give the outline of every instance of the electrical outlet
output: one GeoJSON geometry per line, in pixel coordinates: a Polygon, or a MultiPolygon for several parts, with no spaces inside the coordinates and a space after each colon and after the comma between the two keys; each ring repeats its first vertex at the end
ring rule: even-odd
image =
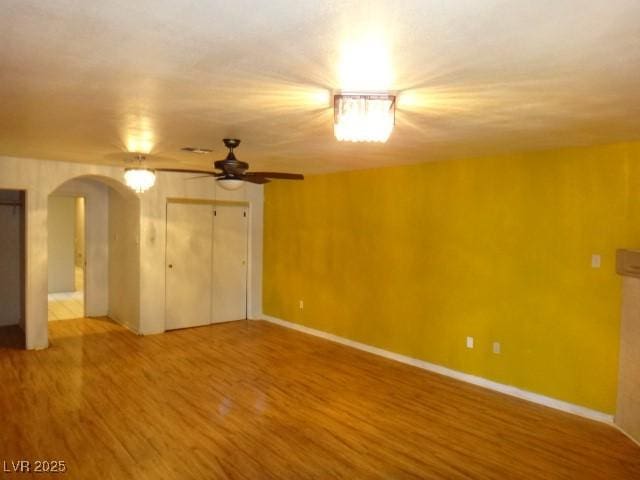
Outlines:
{"type": "Polygon", "coordinates": [[[304,300],[299,300],[299,309],[302,310],[304,309],[304,300]]]}
{"type": "Polygon", "coordinates": [[[496,354],[500,354],[501,352],[501,346],[500,342],[493,342],[492,349],[493,353],[496,354]]]}
{"type": "Polygon", "coordinates": [[[473,349],[474,347],[474,338],[470,336],[467,336],[466,339],[466,347],[470,349],[473,349]]]}
{"type": "Polygon", "coordinates": [[[591,259],[591,267],[594,268],[600,268],[601,266],[601,256],[598,254],[592,254],[591,259]]]}

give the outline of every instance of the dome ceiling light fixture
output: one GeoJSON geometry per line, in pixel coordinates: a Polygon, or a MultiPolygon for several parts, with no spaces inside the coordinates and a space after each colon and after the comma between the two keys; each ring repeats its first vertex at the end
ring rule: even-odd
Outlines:
{"type": "Polygon", "coordinates": [[[154,186],[156,178],[155,171],[152,169],[147,168],[142,165],[146,157],[140,154],[136,154],[135,159],[139,164],[135,167],[131,167],[125,168],[124,178],[126,185],[137,193],[142,193],[154,186]]]}
{"type": "Polygon", "coordinates": [[[217,184],[221,187],[226,190],[236,190],[241,188],[245,184],[244,180],[239,179],[235,178],[227,178],[224,177],[217,179],[217,184]]]}
{"type": "Polygon", "coordinates": [[[338,141],[363,142],[386,142],[390,136],[395,124],[396,96],[388,93],[341,93],[334,95],[334,135],[338,141]]]}

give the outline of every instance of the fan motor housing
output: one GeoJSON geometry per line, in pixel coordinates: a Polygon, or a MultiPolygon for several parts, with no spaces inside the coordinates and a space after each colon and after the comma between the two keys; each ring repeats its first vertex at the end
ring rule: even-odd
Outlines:
{"type": "Polygon", "coordinates": [[[227,158],[227,159],[214,162],[214,167],[228,174],[243,174],[249,167],[248,163],[238,160],[234,158],[227,158]]]}

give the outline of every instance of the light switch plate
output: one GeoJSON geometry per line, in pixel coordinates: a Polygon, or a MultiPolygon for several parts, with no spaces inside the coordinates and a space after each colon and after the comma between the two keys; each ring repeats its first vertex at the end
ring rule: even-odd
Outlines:
{"type": "Polygon", "coordinates": [[[601,266],[601,256],[598,254],[592,254],[591,259],[591,267],[594,268],[600,268],[601,266]]]}

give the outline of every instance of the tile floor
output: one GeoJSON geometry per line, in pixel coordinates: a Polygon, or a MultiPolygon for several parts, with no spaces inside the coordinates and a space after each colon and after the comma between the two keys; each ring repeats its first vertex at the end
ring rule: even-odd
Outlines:
{"type": "Polygon", "coordinates": [[[76,275],[75,280],[76,292],[49,293],[48,298],[48,321],[80,318],[84,317],[84,310],[83,273],[82,268],[76,268],[76,275]]]}

